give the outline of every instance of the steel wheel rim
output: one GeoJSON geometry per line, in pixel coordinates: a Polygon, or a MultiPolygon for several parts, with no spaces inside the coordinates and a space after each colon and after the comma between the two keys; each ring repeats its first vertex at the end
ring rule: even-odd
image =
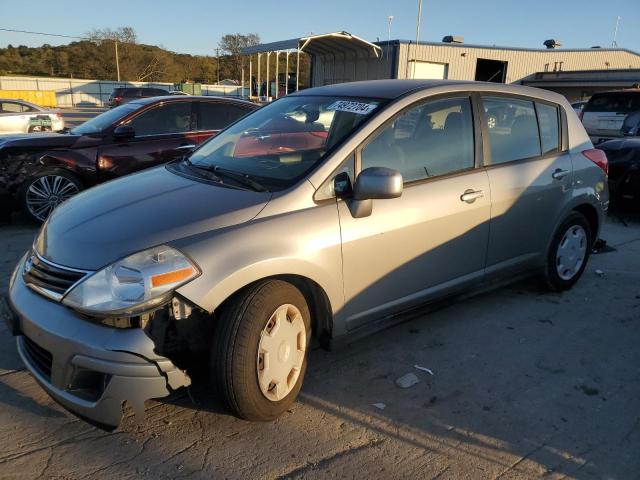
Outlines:
{"type": "Polygon", "coordinates": [[[559,244],[556,254],[556,269],[559,276],[563,281],[571,280],[581,269],[585,259],[587,250],[587,234],[583,227],[579,225],[573,225],[566,231],[559,244]]]}
{"type": "Polygon", "coordinates": [[[275,402],[283,399],[293,390],[299,378],[304,360],[306,349],[306,327],[300,310],[292,304],[284,304],[277,308],[270,317],[261,333],[258,348],[256,369],[260,390],[267,399],[275,402]]]}
{"type": "Polygon", "coordinates": [[[26,195],[26,205],[30,213],[39,220],[44,221],[58,205],[79,192],[78,186],[73,182],[67,178],[59,175],[47,175],[38,178],[29,185],[26,195]]]}

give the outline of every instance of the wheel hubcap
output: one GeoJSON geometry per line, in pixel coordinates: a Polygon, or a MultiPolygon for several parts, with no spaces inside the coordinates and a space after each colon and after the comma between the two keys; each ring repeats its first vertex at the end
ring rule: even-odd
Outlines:
{"type": "Polygon", "coordinates": [[[58,175],[42,176],[37,179],[28,187],[26,197],[26,204],[29,211],[35,218],[44,221],[57,206],[80,191],[73,182],[66,178],[58,175]]]}
{"type": "Polygon", "coordinates": [[[570,280],[580,271],[585,259],[587,248],[587,236],[584,228],[579,225],[574,225],[567,230],[559,244],[556,255],[556,266],[559,277],[564,280],[570,280]]]}
{"type": "Polygon", "coordinates": [[[264,396],[271,401],[279,401],[288,395],[296,384],[301,371],[306,349],[306,330],[304,321],[298,308],[290,304],[286,304],[278,307],[269,319],[262,331],[258,348],[257,363],[257,375],[260,388],[264,396]]]}

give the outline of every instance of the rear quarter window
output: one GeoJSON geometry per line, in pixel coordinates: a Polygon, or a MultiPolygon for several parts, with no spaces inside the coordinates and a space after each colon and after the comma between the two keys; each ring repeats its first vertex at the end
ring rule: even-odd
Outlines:
{"type": "Polygon", "coordinates": [[[540,103],[536,103],[536,107],[542,147],[542,154],[558,151],[560,138],[559,135],[559,114],[558,107],[551,105],[540,103]]]}

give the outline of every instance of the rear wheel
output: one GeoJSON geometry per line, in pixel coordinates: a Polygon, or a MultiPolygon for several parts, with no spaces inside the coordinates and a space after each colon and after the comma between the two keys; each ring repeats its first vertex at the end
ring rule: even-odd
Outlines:
{"type": "Polygon", "coordinates": [[[22,188],[21,197],[23,207],[28,216],[34,221],[40,223],[44,221],[58,205],[79,192],[82,187],[80,182],[73,174],[60,170],[45,173],[27,180],[22,188]]]}
{"type": "Polygon", "coordinates": [[[295,400],[301,388],[306,368],[306,357],[311,334],[309,309],[302,293],[291,284],[278,280],[268,280],[260,282],[238,294],[224,306],[219,317],[212,358],[212,372],[219,391],[229,409],[242,418],[254,421],[271,421],[286,411],[295,400]]]}
{"type": "Polygon", "coordinates": [[[551,243],[547,256],[547,261],[544,274],[544,279],[548,287],[555,291],[567,290],[575,284],[582,274],[586,266],[592,247],[591,233],[589,223],[583,215],[577,212],[572,212],[558,228],[551,243]]]}

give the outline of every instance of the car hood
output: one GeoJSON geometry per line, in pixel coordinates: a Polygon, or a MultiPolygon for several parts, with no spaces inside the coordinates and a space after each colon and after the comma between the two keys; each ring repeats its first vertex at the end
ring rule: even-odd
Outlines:
{"type": "Polygon", "coordinates": [[[614,150],[629,149],[637,150],[640,149],[640,138],[636,137],[629,137],[623,138],[610,140],[603,142],[597,145],[596,148],[606,151],[614,150]]]}
{"type": "Polygon", "coordinates": [[[0,148],[19,147],[36,147],[59,148],[69,147],[75,143],[82,136],[69,134],[51,133],[32,133],[28,134],[22,134],[0,135],[0,148]]]}
{"type": "Polygon", "coordinates": [[[36,251],[45,258],[60,265],[81,269],[96,270],[133,253],[189,236],[246,222],[255,217],[268,202],[272,194],[223,187],[186,178],[168,171],[165,167],[159,167],[112,181],[82,192],[58,207],[43,226],[35,242],[36,251]]]}

